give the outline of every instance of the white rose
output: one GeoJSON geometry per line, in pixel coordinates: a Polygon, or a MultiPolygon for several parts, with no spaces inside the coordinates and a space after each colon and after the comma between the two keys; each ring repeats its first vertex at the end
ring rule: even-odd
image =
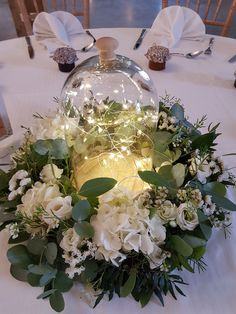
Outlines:
{"type": "Polygon", "coordinates": [[[182,203],[178,208],[178,212],[176,221],[179,226],[182,230],[189,230],[191,231],[195,229],[195,227],[199,224],[197,212],[190,203],[182,203]]]}
{"type": "Polygon", "coordinates": [[[40,173],[40,178],[43,182],[48,183],[56,183],[57,179],[61,178],[62,172],[63,174],[63,169],[59,169],[55,164],[49,164],[45,165],[40,173]]]}
{"type": "Polygon", "coordinates": [[[60,247],[65,251],[68,252],[73,252],[77,249],[81,242],[81,240],[79,236],[74,229],[75,228],[70,228],[63,234],[63,238],[60,243],[60,247]]]}
{"type": "Polygon", "coordinates": [[[153,252],[148,256],[150,268],[153,269],[157,267],[160,267],[164,260],[165,260],[166,256],[165,253],[164,255],[162,249],[155,245],[154,248],[153,252]]]}
{"type": "Polygon", "coordinates": [[[72,207],[71,204],[72,199],[71,196],[67,196],[64,198],[60,196],[51,200],[47,205],[45,209],[45,210],[48,214],[47,216],[46,212],[42,217],[42,220],[48,224],[50,229],[58,226],[59,220],[69,219],[71,216],[72,207]]]}
{"type": "Polygon", "coordinates": [[[166,237],[166,228],[163,226],[161,221],[159,217],[158,216],[154,216],[150,221],[149,225],[150,231],[150,233],[152,237],[155,241],[155,242],[159,244],[164,242],[164,241],[166,237]]]}
{"type": "Polygon", "coordinates": [[[176,205],[171,203],[170,201],[166,200],[159,208],[157,212],[157,213],[161,219],[165,222],[168,222],[176,219],[177,213],[177,209],[176,205]]]}

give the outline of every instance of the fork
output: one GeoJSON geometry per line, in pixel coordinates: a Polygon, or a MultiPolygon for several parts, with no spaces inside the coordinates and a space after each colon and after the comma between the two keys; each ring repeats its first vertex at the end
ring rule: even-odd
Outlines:
{"type": "Polygon", "coordinates": [[[209,46],[208,47],[204,52],[204,54],[209,55],[213,54],[212,53],[212,50],[214,41],[214,37],[211,37],[209,41],[209,46]]]}
{"type": "Polygon", "coordinates": [[[79,50],[81,52],[86,52],[90,50],[95,44],[96,43],[96,39],[91,33],[89,30],[86,30],[86,32],[89,36],[93,38],[93,42],[79,50]]]}

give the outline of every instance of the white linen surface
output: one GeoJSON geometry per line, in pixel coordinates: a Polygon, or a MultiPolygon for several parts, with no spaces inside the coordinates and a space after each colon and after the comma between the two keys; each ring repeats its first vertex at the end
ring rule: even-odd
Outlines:
{"type": "Polygon", "coordinates": [[[56,11],[51,13],[43,12],[39,13],[36,18],[33,24],[33,32],[35,36],[36,40],[37,40],[46,46],[49,52],[51,52],[57,48],[63,46],[70,46],[76,49],[76,43],[75,39],[79,36],[78,35],[84,32],[83,28],[79,20],[75,16],[68,12],[60,11],[56,11]]]}
{"type": "MultiPolygon", "coordinates": [[[[164,96],[166,92],[171,96],[179,97],[185,106],[186,115],[190,117],[190,121],[194,122],[204,114],[208,115],[207,123],[221,122],[219,132],[223,134],[217,138],[218,145],[216,155],[232,152],[236,152],[236,130],[235,126],[236,116],[235,98],[236,90],[233,86],[234,78],[233,73],[235,69],[227,61],[236,49],[236,40],[217,36],[216,37],[212,56],[202,55],[194,59],[173,57],[167,62],[165,71],[152,71],[148,69],[148,62],[144,55],[152,43],[155,36],[145,36],[142,44],[138,50],[133,50],[133,46],[140,33],[140,29],[95,29],[91,32],[98,38],[102,36],[111,36],[116,38],[120,44],[117,53],[129,57],[138,63],[150,76],[153,81],[159,96],[164,96]]],[[[81,301],[76,286],[69,292],[65,294],[66,307],[62,314],[154,314],[235,314],[236,302],[235,296],[236,286],[236,215],[234,212],[231,237],[226,240],[222,231],[215,230],[208,244],[205,260],[208,266],[205,272],[200,274],[193,274],[183,271],[182,276],[189,285],[181,287],[187,296],[183,297],[179,295],[176,302],[169,294],[165,299],[165,307],[161,306],[159,302],[154,296],[148,305],[143,309],[130,297],[124,298],[115,297],[111,302],[102,301],[100,305],[93,310],[81,301]]],[[[57,104],[51,99],[59,95],[64,82],[69,74],[58,71],[57,65],[47,54],[40,44],[32,38],[32,43],[35,49],[35,59],[29,58],[24,37],[0,42],[0,91],[3,97],[14,133],[13,138],[19,139],[22,135],[21,125],[30,126],[33,119],[32,114],[37,112],[43,115],[50,109],[57,110],[57,104]]],[[[14,279],[9,272],[10,267],[6,254],[8,247],[7,236],[3,231],[0,235],[0,314],[56,314],[50,307],[47,301],[35,299],[42,292],[42,288],[35,288],[14,279]]],[[[208,45],[209,36],[202,42],[179,40],[178,47],[179,51],[184,52],[204,49],[208,45]]],[[[94,48],[87,53],[78,55],[81,62],[85,59],[97,54],[94,48]]],[[[229,168],[236,166],[235,156],[223,158],[229,168]]],[[[0,151],[5,144],[3,140],[0,144],[0,151]]],[[[235,169],[231,170],[236,174],[235,169]]],[[[231,199],[236,202],[236,198],[231,199]]]]}
{"type": "Polygon", "coordinates": [[[173,47],[177,44],[180,39],[184,39],[199,40],[204,36],[205,32],[205,26],[200,16],[195,12],[191,9],[185,7],[177,6],[170,6],[161,10],[154,21],[150,31],[156,36],[156,42],[161,45],[168,47],[173,47]]]}

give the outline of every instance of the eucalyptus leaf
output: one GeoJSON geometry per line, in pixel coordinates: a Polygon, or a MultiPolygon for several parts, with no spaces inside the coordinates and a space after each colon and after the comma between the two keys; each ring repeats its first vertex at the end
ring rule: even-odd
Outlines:
{"type": "Polygon", "coordinates": [[[212,197],[212,201],[218,205],[216,206],[218,206],[230,211],[236,211],[236,204],[235,204],[231,201],[225,197],[222,197],[215,195],[213,196],[212,197]]]}
{"type": "Polygon", "coordinates": [[[224,197],[226,193],[226,189],[225,185],[219,182],[211,182],[203,185],[203,189],[206,193],[211,195],[216,196],[224,197]]]}
{"type": "Polygon", "coordinates": [[[209,222],[204,222],[200,223],[200,228],[203,234],[207,241],[211,236],[212,232],[212,228],[209,222]]]}
{"type": "Polygon", "coordinates": [[[31,263],[33,263],[32,262],[26,247],[24,245],[20,244],[21,245],[14,246],[10,248],[7,252],[7,257],[9,262],[14,265],[18,264],[23,265],[27,265],[31,263]]]}
{"type": "Polygon", "coordinates": [[[52,293],[49,298],[50,304],[53,310],[57,311],[55,312],[60,312],[64,310],[65,305],[63,296],[61,292],[57,291],[56,291],[52,293]]]}
{"type": "Polygon", "coordinates": [[[158,173],[157,173],[153,171],[139,171],[138,173],[141,179],[146,182],[150,184],[154,185],[158,187],[159,186],[164,186],[168,188],[170,188],[170,184],[169,184],[168,180],[167,180],[158,173]]]}
{"type": "Polygon", "coordinates": [[[184,108],[179,104],[177,103],[173,105],[170,110],[171,113],[177,120],[178,121],[180,122],[184,120],[184,108]]]}
{"type": "Polygon", "coordinates": [[[44,273],[43,275],[40,279],[39,283],[41,287],[45,286],[50,282],[56,277],[57,271],[56,269],[52,269],[54,270],[44,273]]]}
{"type": "Polygon", "coordinates": [[[10,268],[10,272],[12,276],[16,279],[20,281],[22,281],[26,282],[27,280],[28,271],[27,270],[23,268],[19,265],[15,264],[17,265],[11,265],[10,268]]]}
{"type": "Polygon", "coordinates": [[[79,194],[86,197],[96,197],[105,193],[110,190],[116,185],[117,181],[114,179],[112,178],[102,177],[100,178],[92,179],[84,183],[80,189],[79,194]]]}
{"type": "Polygon", "coordinates": [[[198,220],[199,222],[200,223],[208,221],[208,217],[199,209],[197,209],[198,220]]]}
{"type": "Polygon", "coordinates": [[[86,200],[82,200],[78,202],[74,205],[74,206],[72,210],[72,217],[75,221],[84,220],[90,215],[90,211],[91,207],[89,202],[86,200]]]}
{"type": "Polygon", "coordinates": [[[136,282],[136,278],[137,270],[135,269],[131,269],[129,277],[125,283],[120,289],[120,296],[122,297],[126,297],[131,293],[134,288],[136,282]]]}
{"type": "Polygon", "coordinates": [[[73,284],[73,280],[68,277],[68,275],[61,271],[60,270],[57,274],[53,284],[54,288],[61,292],[66,292],[70,290],[72,288],[73,284]]]}
{"type": "Polygon", "coordinates": [[[33,145],[34,150],[40,155],[47,155],[47,154],[51,156],[51,158],[58,159],[65,159],[67,155],[68,157],[69,150],[65,140],[59,138],[55,139],[41,140],[36,141],[33,145]]]}
{"type": "Polygon", "coordinates": [[[183,240],[189,244],[192,248],[195,248],[206,245],[206,241],[205,239],[201,239],[201,238],[190,235],[185,235],[183,238],[183,240]]]}
{"type": "Polygon", "coordinates": [[[6,211],[2,208],[0,208],[0,221],[1,223],[15,221],[16,219],[15,213],[10,213],[4,212],[6,211]]]}
{"type": "Polygon", "coordinates": [[[8,243],[11,244],[15,244],[23,242],[29,239],[30,235],[26,232],[23,231],[19,233],[17,238],[13,239],[12,236],[10,239],[9,237],[8,243]]]}
{"type": "Polygon", "coordinates": [[[48,290],[44,292],[37,297],[37,299],[42,299],[46,298],[57,291],[56,289],[51,289],[49,290],[48,290]]]}
{"type": "Polygon", "coordinates": [[[39,287],[40,285],[40,281],[41,275],[37,275],[32,273],[28,273],[27,278],[27,282],[33,287],[39,287]]]}
{"type": "Polygon", "coordinates": [[[45,239],[41,239],[36,237],[34,238],[29,240],[27,244],[27,248],[29,252],[35,255],[41,255],[45,248],[46,248],[47,240],[45,239]]]}
{"type": "Polygon", "coordinates": [[[45,273],[53,271],[53,268],[50,266],[45,264],[35,265],[32,264],[28,266],[28,268],[29,272],[30,272],[37,275],[44,275],[45,273]]]}
{"type": "Polygon", "coordinates": [[[183,183],[185,178],[185,166],[183,164],[179,163],[178,163],[173,166],[171,171],[176,183],[177,188],[178,187],[182,186],[183,183]]]}
{"type": "Polygon", "coordinates": [[[45,255],[48,263],[52,265],[54,262],[57,256],[58,248],[57,250],[57,245],[53,242],[49,242],[46,247],[45,255]]]}
{"type": "Polygon", "coordinates": [[[74,228],[77,234],[82,238],[89,238],[93,237],[94,233],[94,230],[91,224],[85,221],[81,221],[83,222],[79,222],[74,225],[74,228]]]}
{"type": "Polygon", "coordinates": [[[201,259],[203,255],[204,255],[206,251],[206,247],[204,246],[200,247],[196,247],[193,251],[193,253],[191,257],[191,258],[197,260],[201,259]]]}
{"type": "Polygon", "coordinates": [[[0,191],[2,191],[6,189],[8,189],[9,179],[9,175],[6,173],[1,169],[0,170],[0,191]]]}
{"type": "Polygon", "coordinates": [[[191,255],[193,251],[192,247],[185,241],[180,237],[177,235],[172,235],[170,238],[172,244],[172,248],[177,252],[184,256],[185,257],[187,257],[191,255]]]}

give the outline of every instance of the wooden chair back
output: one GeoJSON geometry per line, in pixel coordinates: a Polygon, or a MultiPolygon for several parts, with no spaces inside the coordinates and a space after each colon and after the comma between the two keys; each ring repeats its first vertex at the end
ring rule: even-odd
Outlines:
{"type": "Polygon", "coordinates": [[[84,28],[89,28],[89,0],[8,0],[9,6],[12,13],[13,19],[15,24],[17,35],[19,36],[32,35],[32,25],[35,18],[39,13],[43,11],[48,12],[56,11],[60,10],[69,12],[76,16],[81,16],[83,19],[82,23],[84,28]]]}
{"type": "Polygon", "coordinates": [[[209,25],[221,27],[221,31],[220,35],[227,36],[228,31],[232,21],[233,16],[236,10],[236,0],[232,0],[227,13],[223,21],[220,17],[220,14],[224,12],[223,3],[225,6],[225,0],[176,0],[174,1],[162,0],[162,8],[175,4],[180,5],[191,8],[195,11],[202,17],[204,24],[209,25]]]}

